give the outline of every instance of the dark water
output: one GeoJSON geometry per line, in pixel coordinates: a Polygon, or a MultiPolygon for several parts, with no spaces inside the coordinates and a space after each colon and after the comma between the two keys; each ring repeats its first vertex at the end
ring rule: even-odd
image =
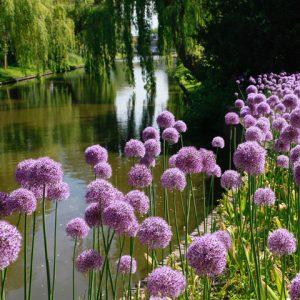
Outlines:
{"type": "MultiPolygon", "coordinates": [[[[121,190],[126,193],[129,189],[126,174],[132,164],[121,155],[126,140],[134,137],[139,138],[141,130],[146,126],[154,125],[157,114],[166,108],[174,112],[177,118],[181,117],[184,111],[184,106],[181,93],[175,82],[168,76],[163,66],[158,64],[155,72],[157,81],[157,95],[153,99],[147,98],[140,67],[135,65],[136,85],[134,89],[127,84],[121,62],[109,84],[87,74],[81,69],[66,74],[46,78],[41,81],[31,81],[0,88],[0,190],[8,192],[17,187],[14,178],[14,171],[18,162],[30,157],[48,156],[62,163],[65,176],[64,180],[70,185],[71,195],[68,200],[59,204],[59,212],[58,241],[56,299],[71,299],[71,264],[73,243],[65,234],[65,225],[72,218],[83,215],[86,205],[84,199],[86,185],[94,178],[90,168],[86,165],[83,154],[86,147],[98,143],[109,149],[109,161],[112,166],[114,175],[111,181],[121,190]]],[[[33,299],[46,299],[46,283],[40,209],[38,214],[34,280],[33,285],[33,299]]],[[[21,299],[23,296],[22,253],[17,261],[9,268],[7,285],[8,295],[7,299],[21,299]]],[[[146,275],[147,268],[144,248],[137,242],[135,248],[135,256],[138,261],[138,271],[134,278],[136,280],[146,275]]],[[[48,247],[52,259],[54,210],[52,203],[48,203],[47,212],[48,247]]],[[[162,215],[162,193],[159,186],[159,180],[161,173],[161,158],[154,174],[158,196],[156,200],[158,214],[162,215]]],[[[87,285],[87,278],[77,272],[76,277],[77,295],[83,296],[87,285]]],[[[113,240],[111,256],[112,266],[118,254],[118,239],[113,240]]],[[[91,235],[78,246],[78,251],[91,247],[91,235]]],[[[183,219],[181,214],[178,219],[180,228],[183,228],[183,219]]],[[[194,214],[192,215],[191,229],[195,226],[194,214]]],[[[9,220],[15,224],[17,216],[9,220]]],[[[128,253],[128,243],[125,247],[125,253],[128,253]]],[[[202,207],[197,207],[200,215],[202,207]]],[[[19,229],[23,232],[22,222],[19,229]]],[[[178,201],[178,210],[180,215],[180,206],[178,201]]],[[[173,213],[172,204],[169,212],[173,213]]],[[[28,234],[29,244],[31,240],[28,234]]]]}

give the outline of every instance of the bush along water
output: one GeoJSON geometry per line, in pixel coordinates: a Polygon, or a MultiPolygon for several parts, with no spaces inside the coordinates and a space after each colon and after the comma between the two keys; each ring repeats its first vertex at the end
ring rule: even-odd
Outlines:
{"type": "MultiPolygon", "coordinates": [[[[237,82],[239,91],[236,95],[235,110],[226,114],[225,123],[230,129],[228,169],[222,172],[217,162],[225,146],[224,138],[218,136],[211,139],[214,151],[185,145],[183,136],[187,129],[186,123],[175,119],[172,113],[164,111],[156,118],[160,131],[153,127],[146,127],[141,134],[141,140],[130,139],[125,145],[124,152],[131,166],[127,176],[131,189],[126,195],[112,184],[113,174],[107,150],[98,144],[88,147],[85,152],[86,163],[92,167],[95,179],[87,185],[85,199],[87,205],[83,218],[78,217],[70,220],[66,226],[66,235],[75,242],[70,260],[72,267],[70,292],[74,300],[82,297],[76,289],[75,279],[79,272],[85,274],[88,279],[85,294],[87,299],[256,299],[300,299],[300,217],[300,96],[300,74],[272,73],[249,78],[250,84],[243,90],[246,80],[237,82]],[[146,285],[143,289],[133,287],[133,276],[140,268],[134,256],[136,241],[146,247],[147,266],[146,285]],[[214,201],[214,184],[218,177],[225,192],[211,218],[205,218],[202,227],[197,229],[196,235],[190,235],[192,210],[197,223],[212,210],[214,201]],[[195,194],[195,182],[197,177],[203,180],[202,212],[198,211],[195,194]],[[163,216],[157,216],[157,194],[156,185],[162,186],[163,216]],[[92,247],[79,252],[78,242],[92,235],[92,247]],[[162,160],[163,170],[158,183],[153,175],[158,160],[162,160]],[[184,220],[184,233],[182,236],[177,220],[179,208],[184,220]],[[169,157],[169,153],[175,143],[180,145],[179,151],[169,157]],[[113,242],[119,242],[118,253],[111,254],[113,242]],[[209,179],[209,190],[205,192],[205,177],[209,179]],[[243,131],[238,141],[237,129],[243,131]],[[163,260],[174,248],[178,250],[163,260]],[[129,242],[129,249],[124,248],[125,240],[129,242]],[[175,228],[170,227],[173,218],[175,228]]],[[[5,286],[9,265],[15,262],[22,246],[27,250],[27,231],[32,233],[30,252],[25,251],[23,258],[24,272],[24,299],[31,299],[35,244],[36,207],[42,205],[45,266],[45,280],[49,299],[55,299],[57,213],[59,202],[69,197],[69,188],[63,181],[63,172],[60,164],[47,157],[22,161],[17,165],[16,180],[21,187],[9,194],[0,193],[0,210],[3,217],[19,213],[19,221],[15,226],[0,220],[0,247],[1,299],[5,299],[5,286]],[[48,249],[45,219],[45,201],[53,201],[55,206],[54,241],[53,249],[48,249]],[[18,229],[20,221],[24,222],[24,233],[23,238],[18,229]],[[33,213],[33,223],[30,227],[26,217],[33,213]],[[53,263],[49,263],[51,255],[53,263]]]]}

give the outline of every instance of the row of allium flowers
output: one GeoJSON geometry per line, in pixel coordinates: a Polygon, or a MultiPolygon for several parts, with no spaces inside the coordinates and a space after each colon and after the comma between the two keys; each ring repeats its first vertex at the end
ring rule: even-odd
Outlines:
{"type": "MultiPolygon", "coordinates": [[[[99,145],[93,145],[85,150],[86,163],[92,166],[95,178],[87,187],[85,198],[87,205],[83,218],[79,217],[69,221],[66,227],[66,234],[74,240],[72,280],[72,298],[78,300],[75,283],[76,270],[87,275],[88,281],[85,294],[87,299],[147,298],[156,299],[178,298],[191,299],[287,299],[300,299],[300,248],[296,245],[300,238],[300,114],[300,74],[272,73],[249,78],[251,84],[243,91],[246,81],[237,82],[239,90],[234,111],[225,114],[225,123],[230,127],[229,154],[229,169],[222,172],[217,163],[218,152],[226,146],[222,137],[214,137],[211,144],[215,151],[183,145],[183,134],[188,129],[183,121],[176,121],[172,113],[164,111],[156,118],[160,132],[152,126],[143,130],[140,140],[131,140],[126,143],[124,153],[132,165],[127,175],[128,183],[132,190],[125,194],[112,184],[113,172],[108,160],[108,151],[99,145]],[[188,236],[192,210],[199,225],[200,213],[197,209],[194,183],[197,176],[203,180],[208,177],[211,184],[207,192],[203,191],[201,214],[206,217],[213,207],[214,197],[214,180],[219,177],[225,192],[213,217],[204,220],[203,232],[198,228],[197,237],[188,236]],[[132,277],[139,267],[134,257],[136,241],[145,246],[149,273],[146,277],[146,288],[141,290],[132,288],[132,277]],[[163,217],[157,216],[157,184],[163,187],[163,217]],[[91,248],[78,253],[77,244],[91,234],[93,243],[91,248]],[[159,182],[154,182],[153,171],[159,158],[164,168],[159,182]],[[174,250],[173,245],[177,245],[178,255],[166,261],[161,259],[174,250]],[[179,208],[184,220],[184,234],[182,235],[178,224],[179,208]],[[118,241],[119,245],[117,257],[111,255],[113,241],[118,241]],[[169,157],[174,143],[181,147],[177,153],[169,157]],[[129,241],[129,250],[125,250],[125,239],[129,241]],[[175,228],[170,228],[172,222],[175,228]]],[[[62,182],[63,174],[60,164],[48,158],[23,160],[17,167],[16,180],[22,187],[8,194],[1,194],[0,210],[3,217],[17,212],[24,221],[23,246],[26,250],[26,232],[32,230],[31,252],[24,254],[24,299],[31,299],[32,269],[34,260],[35,210],[40,201],[42,206],[45,261],[48,299],[55,299],[56,249],[56,238],[53,251],[53,263],[50,268],[45,221],[45,200],[55,201],[54,237],[56,233],[58,203],[69,196],[68,186],[62,182]],[[28,228],[27,214],[33,214],[32,228],[28,228]],[[27,276],[27,263],[30,267],[27,276]]],[[[5,295],[5,285],[7,274],[7,267],[17,259],[23,241],[17,227],[1,220],[0,225],[0,240],[1,300],[5,295]]]]}

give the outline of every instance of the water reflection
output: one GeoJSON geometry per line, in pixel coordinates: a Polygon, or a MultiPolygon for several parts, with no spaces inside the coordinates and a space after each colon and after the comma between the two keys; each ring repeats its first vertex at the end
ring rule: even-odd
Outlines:
{"type": "MultiPolygon", "coordinates": [[[[83,215],[86,205],[84,201],[85,185],[93,179],[92,171],[84,162],[83,153],[86,147],[97,142],[109,149],[110,155],[109,161],[112,165],[114,172],[113,183],[126,193],[129,189],[125,175],[130,167],[130,163],[120,155],[126,141],[130,138],[139,137],[142,129],[147,126],[154,124],[157,114],[167,107],[173,111],[178,119],[181,115],[184,109],[178,87],[171,82],[163,66],[158,64],[155,72],[157,85],[157,96],[153,98],[148,98],[145,90],[140,67],[135,65],[136,87],[130,87],[126,82],[122,64],[119,63],[110,83],[102,82],[97,78],[87,74],[82,69],[65,74],[47,78],[42,81],[32,81],[0,88],[0,191],[9,191],[16,187],[14,179],[14,171],[18,162],[29,157],[49,156],[62,163],[65,173],[65,181],[71,186],[71,196],[69,200],[59,204],[58,257],[58,265],[56,299],[71,299],[71,259],[73,242],[66,238],[64,229],[67,222],[72,218],[83,215]]],[[[38,212],[34,282],[33,280],[33,299],[40,299],[46,297],[44,259],[42,244],[41,216],[38,212]]],[[[22,295],[22,256],[10,269],[8,286],[9,292],[7,299],[20,299],[22,295]]],[[[144,276],[146,269],[145,250],[137,242],[135,255],[138,260],[139,272],[134,279],[144,276]]],[[[52,230],[54,218],[52,203],[47,204],[47,222],[49,241],[49,249],[53,248],[53,234],[52,230]]],[[[76,274],[77,292],[83,295],[86,283],[84,276],[76,274]]],[[[161,196],[156,199],[158,214],[162,215],[162,201],[161,196]]],[[[153,175],[158,183],[161,173],[161,162],[153,175]]],[[[91,246],[91,240],[87,239],[77,249],[81,250],[91,246]]],[[[117,257],[118,253],[117,239],[111,256],[117,257]]],[[[156,185],[157,195],[162,195],[160,187],[156,185]]],[[[179,226],[183,228],[183,220],[179,219],[179,226]]],[[[128,243],[124,246],[128,254],[128,243]]],[[[16,217],[10,221],[16,223],[16,217]]],[[[24,231],[21,222],[20,230],[24,231]]]]}

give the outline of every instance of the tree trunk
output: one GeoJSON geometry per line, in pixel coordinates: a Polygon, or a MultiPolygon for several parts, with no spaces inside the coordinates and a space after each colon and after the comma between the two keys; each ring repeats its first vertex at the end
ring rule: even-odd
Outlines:
{"type": "Polygon", "coordinates": [[[7,69],[8,65],[7,58],[7,52],[5,52],[4,55],[4,69],[7,69]]]}

